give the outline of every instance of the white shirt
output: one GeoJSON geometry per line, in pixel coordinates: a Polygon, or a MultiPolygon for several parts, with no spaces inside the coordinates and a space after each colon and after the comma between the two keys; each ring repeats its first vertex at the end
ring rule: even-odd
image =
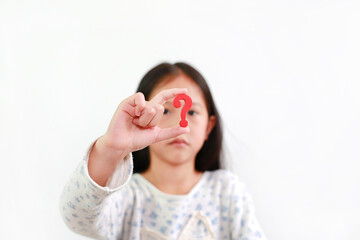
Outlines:
{"type": "Polygon", "coordinates": [[[201,178],[187,195],[178,195],[166,194],[158,189],[138,173],[132,174],[133,162],[130,154],[122,161],[117,166],[105,187],[101,187],[91,179],[87,170],[88,153],[76,169],[64,188],[60,201],[60,211],[64,221],[70,229],[83,235],[98,239],[151,240],[184,240],[195,239],[199,240],[222,239],[250,240],[261,239],[266,239],[259,226],[255,217],[251,197],[247,191],[245,186],[234,174],[227,170],[205,171],[201,178]]]}

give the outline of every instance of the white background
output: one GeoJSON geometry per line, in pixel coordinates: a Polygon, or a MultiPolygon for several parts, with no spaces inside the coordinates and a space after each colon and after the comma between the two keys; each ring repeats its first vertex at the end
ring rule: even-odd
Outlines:
{"type": "Polygon", "coordinates": [[[336,0],[274,1],[256,0],[234,1],[58,1],[0,1],[0,177],[1,185],[0,208],[0,239],[86,239],[67,230],[59,215],[58,200],[65,182],[83,156],[89,144],[105,131],[114,111],[121,100],[134,93],[140,79],[151,67],[163,61],[185,61],[195,66],[208,80],[225,125],[227,165],[244,180],[253,196],[259,221],[268,239],[284,240],[323,239],[360,239],[360,179],[359,175],[360,117],[360,47],[360,8],[356,1],[336,0]]]}

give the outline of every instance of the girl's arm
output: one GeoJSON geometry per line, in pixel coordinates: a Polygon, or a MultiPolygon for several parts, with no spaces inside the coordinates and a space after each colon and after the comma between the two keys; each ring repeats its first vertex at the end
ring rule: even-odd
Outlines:
{"type": "Polygon", "coordinates": [[[133,197],[133,192],[130,187],[126,187],[127,183],[130,179],[132,172],[132,162],[131,155],[128,155],[119,162],[105,187],[99,185],[89,176],[88,167],[88,158],[89,154],[87,154],[75,170],[63,189],[60,200],[60,212],[63,219],[66,224],[72,231],[92,238],[101,239],[117,236],[121,237],[123,225],[123,216],[127,214],[124,213],[133,211],[129,207],[133,197]],[[113,196],[116,196],[116,201],[112,200],[113,196]]]}

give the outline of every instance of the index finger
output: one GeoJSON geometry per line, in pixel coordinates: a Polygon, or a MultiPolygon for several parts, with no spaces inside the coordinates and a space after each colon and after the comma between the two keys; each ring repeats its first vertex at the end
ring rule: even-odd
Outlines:
{"type": "Polygon", "coordinates": [[[152,99],[151,98],[151,102],[156,102],[154,103],[162,104],[162,105],[169,100],[175,97],[180,94],[184,94],[187,93],[187,89],[185,88],[174,88],[170,89],[164,90],[160,92],[152,99]]]}

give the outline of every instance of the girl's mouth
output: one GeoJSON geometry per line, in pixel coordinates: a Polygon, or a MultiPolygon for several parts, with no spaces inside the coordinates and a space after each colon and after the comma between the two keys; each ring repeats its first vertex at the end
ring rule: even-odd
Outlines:
{"type": "Polygon", "coordinates": [[[189,144],[183,139],[176,139],[172,141],[171,140],[170,145],[179,146],[185,146],[189,144]]]}

